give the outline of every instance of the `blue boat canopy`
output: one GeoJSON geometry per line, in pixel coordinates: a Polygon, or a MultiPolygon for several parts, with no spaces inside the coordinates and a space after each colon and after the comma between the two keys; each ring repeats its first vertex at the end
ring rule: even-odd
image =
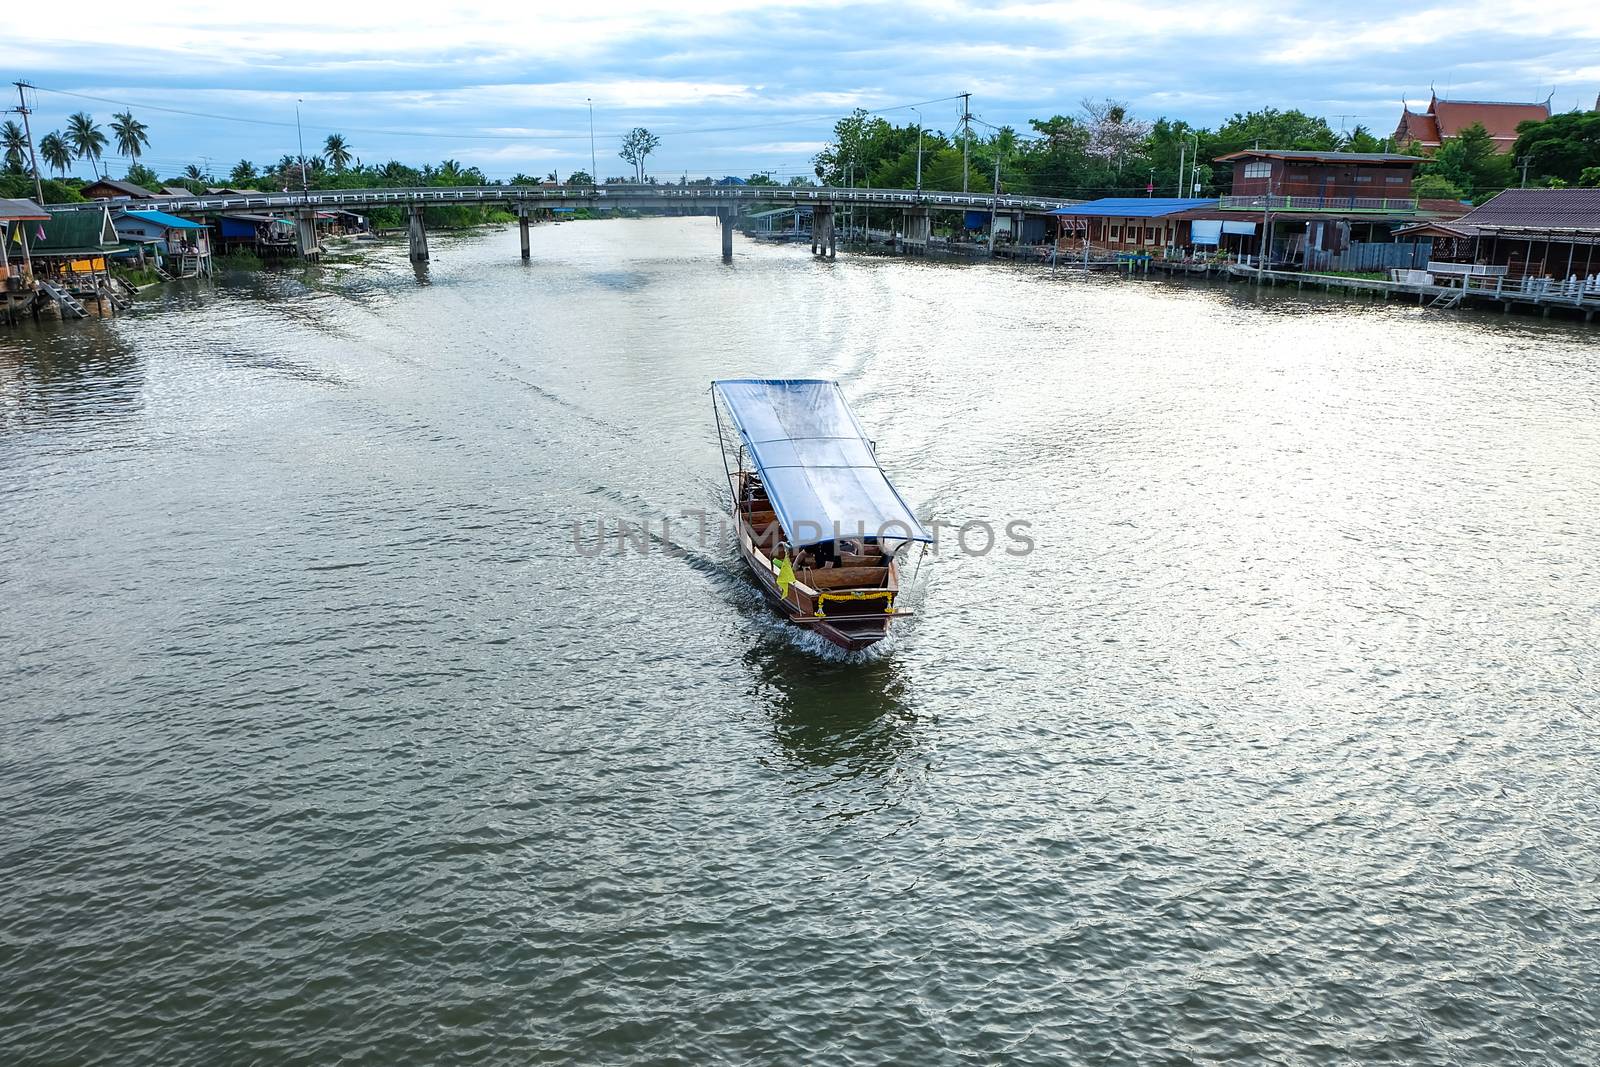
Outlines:
{"type": "Polygon", "coordinates": [[[835,381],[819,379],[742,379],[714,381],[713,388],[726,406],[741,441],[762,480],[778,520],[791,546],[798,548],[850,536],[883,541],[933,541],[931,537],[880,468],[870,442],[835,381]]]}
{"type": "Polygon", "coordinates": [[[155,210],[127,210],[122,212],[124,216],[169,229],[205,229],[204,224],[195,222],[155,210]]]}

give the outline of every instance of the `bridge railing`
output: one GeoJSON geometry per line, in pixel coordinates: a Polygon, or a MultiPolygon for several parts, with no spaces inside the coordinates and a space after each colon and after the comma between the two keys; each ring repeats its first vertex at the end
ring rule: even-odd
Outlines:
{"type": "Polygon", "coordinates": [[[496,186],[347,189],[160,197],[149,200],[114,200],[49,206],[52,211],[97,209],[103,206],[196,213],[286,211],[308,208],[365,207],[502,203],[629,207],[693,201],[700,205],[730,203],[893,206],[1041,213],[1082,201],[1023,195],[1001,195],[932,191],[818,187],[803,187],[609,184],[597,186],[496,186]]]}

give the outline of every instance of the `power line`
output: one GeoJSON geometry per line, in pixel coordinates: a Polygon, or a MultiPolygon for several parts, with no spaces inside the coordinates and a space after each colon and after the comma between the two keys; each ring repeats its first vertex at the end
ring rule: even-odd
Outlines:
{"type": "MultiPolygon", "coordinates": [[[[510,134],[443,132],[402,129],[340,126],[336,129],[332,127],[310,127],[319,132],[353,133],[379,136],[463,140],[489,140],[515,142],[584,140],[591,136],[590,132],[568,133],[510,134]]],[[[204,119],[276,128],[294,128],[294,122],[213,113],[144,103],[40,86],[32,86],[38,91],[117,106],[204,119]]],[[[837,119],[837,112],[789,119],[735,125],[681,128],[666,127],[653,131],[664,137],[709,133],[741,132],[777,128],[837,119]]],[[[863,110],[871,116],[961,98],[952,96],[936,99],[863,110]]],[[[626,131],[597,134],[601,137],[621,137],[626,131]]]]}

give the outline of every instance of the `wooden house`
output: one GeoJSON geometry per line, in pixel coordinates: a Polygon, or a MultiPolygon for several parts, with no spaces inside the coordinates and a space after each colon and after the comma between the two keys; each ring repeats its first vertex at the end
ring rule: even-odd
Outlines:
{"type": "Polygon", "coordinates": [[[1217,202],[1207,199],[1136,197],[1109,197],[1051,211],[1057,226],[1056,240],[1059,251],[1072,252],[1086,248],[1108,253],[1139,253],[1191,244],[1190,219],[1183,213],[1208,209],[1215,211],[1217,202]]]}
{"type": "MultiPolygon", "coordinates": [[[[1434,238],[1439,254],[1430,268],[1444,262],[1486,268],[1485,272],[1514,279],[1542,278],[1557,282],[1580,281],[1600,294],[1600,189],[1572,188],[1564,189],[1509,189],[1455,220],[1422,222],[1401,232],[1405,235],[1434,238]]],[[[1446,269],[1441,273],[1467,273],[1446,269]]]]}
{"type": "Polygon", "coordinates": [[[120,241],[135,248],[141,258],[148,254],[156,257],[156,265],[179,278],[211,274],[211,255],[209,230],[204,224],[154,210],[122,209],[112,220],[120,241]]]}
{"type": "Polygon", "coordinates": [[[107,178],[98,178],[82,186],[79,191],[86,200],[149,200],[159,195],[133,183],[107,178]]]}

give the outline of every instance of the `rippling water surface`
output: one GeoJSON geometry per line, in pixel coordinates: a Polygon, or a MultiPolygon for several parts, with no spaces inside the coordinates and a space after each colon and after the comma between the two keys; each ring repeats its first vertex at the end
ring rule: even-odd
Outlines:
{"type": "Polygon", "coordinates": [[[1600,357],[1594,332],[1570,325],[1225,288],[1074,280],[1034,270],[850,257],[814,263],[803,248],[746,245],[724,266],[710,219],[543,226],[525,267],[514,230],[435,240],[425,285],[391,244],[314,272],[236,279],[144,300],[136,315],[0,334],[0,1060],[8,1064],[657,1064],[1595,1063],[1600,1057],[1600,719],[1600,357]],[[708,379],[745,373],[838,377],[907,498],[928,517],[1031,521],[1036,552],[930,555],[911,596],[920,615],[874,656],[847,662],[794,639],[764,608],[734,553],[680,518],[647,554],[576,555],[574,521],[673,517],[722,502],[708,379]]]}

